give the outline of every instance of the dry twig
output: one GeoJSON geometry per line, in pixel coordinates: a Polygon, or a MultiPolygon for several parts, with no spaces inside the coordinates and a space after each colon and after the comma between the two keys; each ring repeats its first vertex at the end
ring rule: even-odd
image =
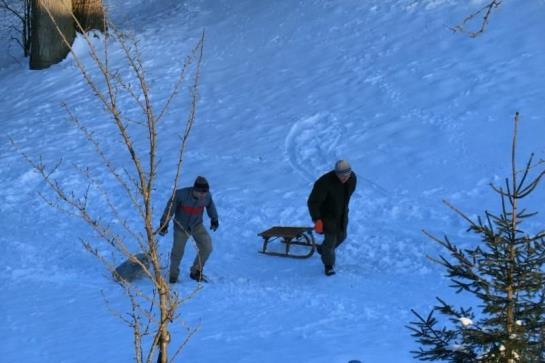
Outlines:
{"type": "Polygon", "coordinates": [[[449,28],[454,32],[458,32],[466,34],[471,37],[474,38],[478,36],[484,32],[490,20],[490,17],[494,9],[497,9],[501,4],[503,0],[492,0],[486,5],[480,9],[466,17],[461,24],[449,28]],[[466,26],[480,16],[482,16],[479,29],[475,31],[467,30],[466,26]]]}

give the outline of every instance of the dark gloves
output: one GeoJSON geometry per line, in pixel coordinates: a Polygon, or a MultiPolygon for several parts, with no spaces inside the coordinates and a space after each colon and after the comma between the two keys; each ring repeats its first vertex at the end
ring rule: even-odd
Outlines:
{"type": "Polygon", "coordinates": [[[162,227],[158,232],[160,236],[165,236],[168,232],[168,225],[166,225],[162,227]]]}
{"type": "Polygon", "coordinates": [[[219,221],[216,219],[212,219],[211,222],[210,228],[212,231],[216,231],[218,229],[219,225],[219,221]]]}

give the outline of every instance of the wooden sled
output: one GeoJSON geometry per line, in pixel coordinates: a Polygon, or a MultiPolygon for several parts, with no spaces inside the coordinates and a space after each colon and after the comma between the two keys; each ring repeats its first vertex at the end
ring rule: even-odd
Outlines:
{"type": "Polygon", "coordinates": [[[275,226],[257,235],[263,238],[263,245],[260,253],[275,256],[296,258],[301,259],[311,257],[316,248],[314,237],[312,233],[313,229],[312,227],[289,227],[275,226]],[[269,243],[278,240],[285,245],[284,246],[283,252],[279,252],[268,250],[269,243]],[[290,251],[291,247],[295,245],[304,247],[303,250],[308,250],[307,254],[295,254],[290,251]]]}

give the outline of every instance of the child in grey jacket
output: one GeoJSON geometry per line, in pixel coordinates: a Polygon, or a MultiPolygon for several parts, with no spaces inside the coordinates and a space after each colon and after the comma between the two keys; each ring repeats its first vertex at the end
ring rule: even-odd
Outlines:
{"type": "Polygon", "coordinates": [[[195,240],[198,250],[198,252],[190,271],[190,278],[200,282],[207,282],[206,276],[203,273],[203,268],[212,251],[212,242],[209,234],[203,225],[203,213],[205,208],[211,221],[210,230],[215,231],[219,225],[217,211],[206,178],[200,176],[196,178],[193,186],[176,190],[174,195],[167,204],[161,219],[161,226],[158,233],[163,236],[168,232],[168,223],[174,215],[174,240],[170,258],[169,283],[176,283],[179,275],[179,266],[183,256],[187,240],[191,237],[195,240]]]}

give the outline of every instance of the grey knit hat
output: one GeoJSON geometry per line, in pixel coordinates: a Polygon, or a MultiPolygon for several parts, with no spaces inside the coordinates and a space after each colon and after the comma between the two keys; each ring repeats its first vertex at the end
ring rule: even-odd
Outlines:
{"type": "Polygon", "coordinates": [[[336,174],[341,175],[343,175],[350,174],[352,171],[351,167],[348,161],[344,160],[339,160],[335,163],[335,167],[334,169],[336,174]]]}
{"type": "Polygon", "coordinates": [[[209,186],[208,182],[205,177],[199,176],[198,176],[195,181],[192,189],[198,192],[208,192],[209,190],[209,186]]]}

